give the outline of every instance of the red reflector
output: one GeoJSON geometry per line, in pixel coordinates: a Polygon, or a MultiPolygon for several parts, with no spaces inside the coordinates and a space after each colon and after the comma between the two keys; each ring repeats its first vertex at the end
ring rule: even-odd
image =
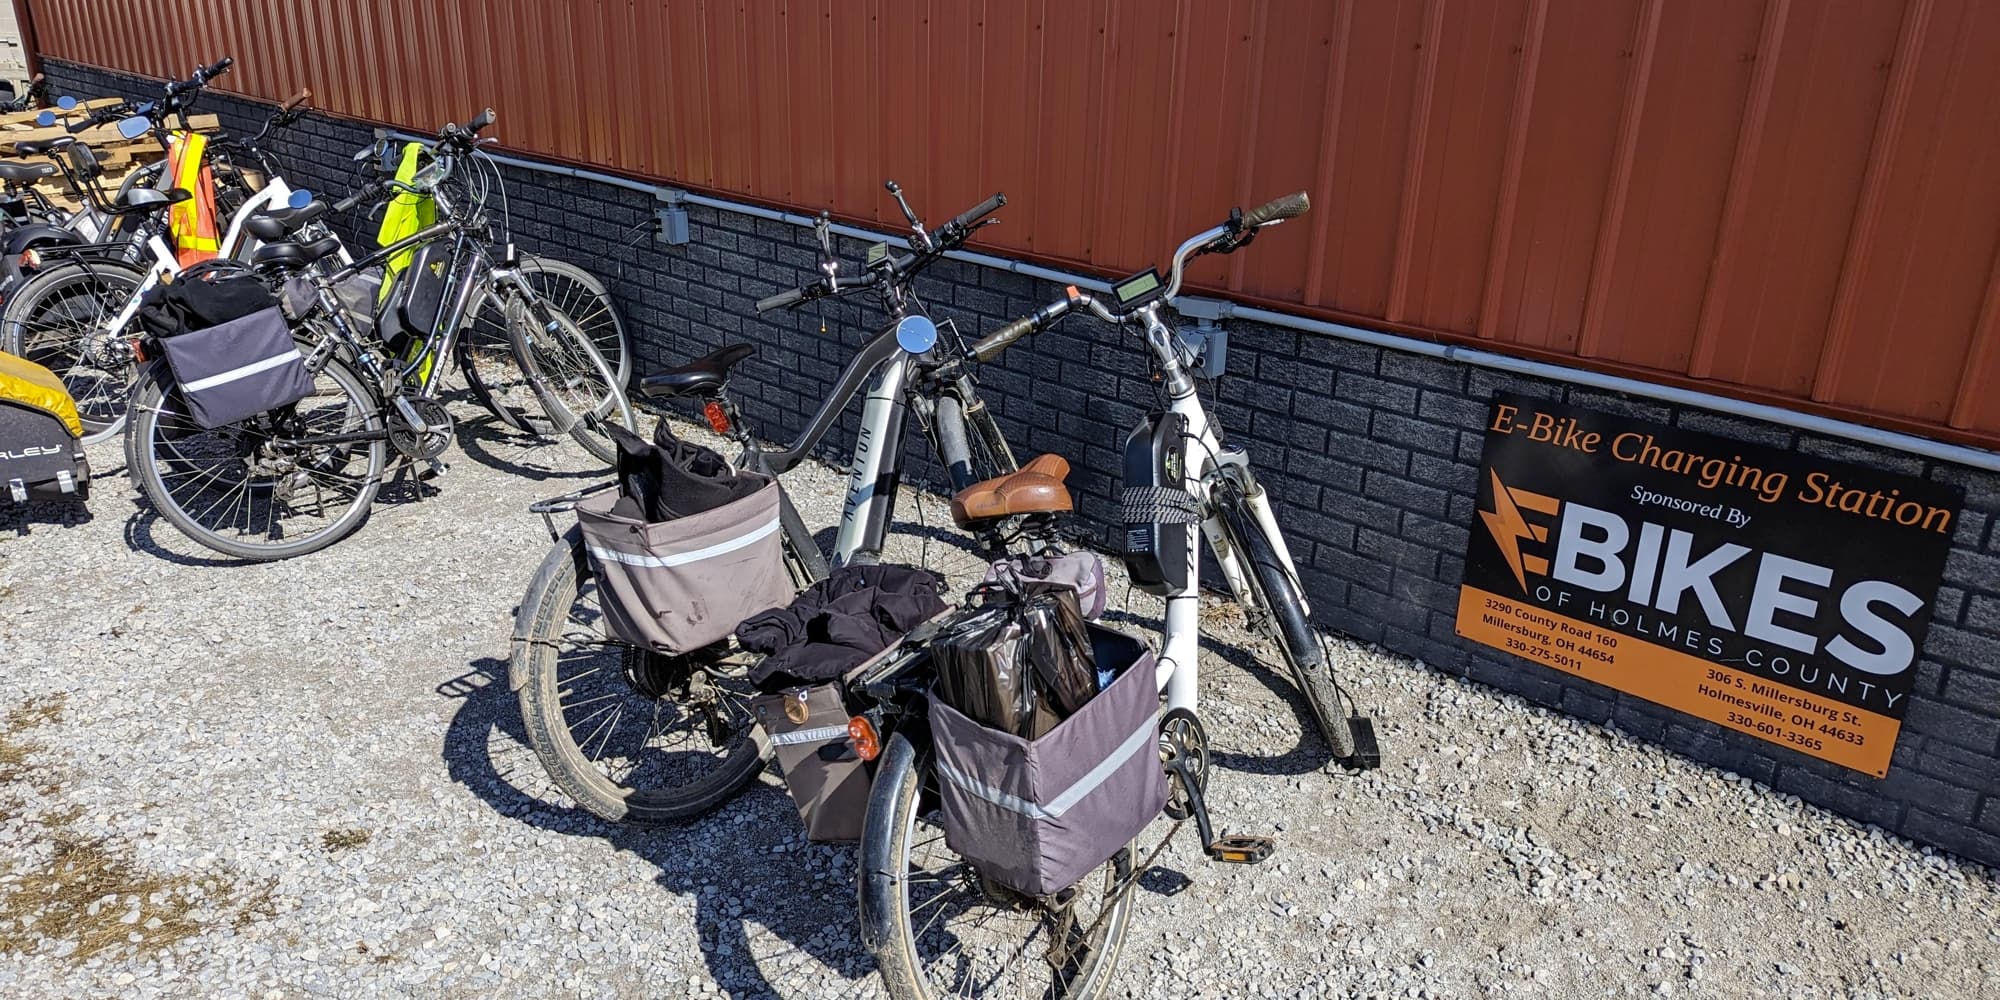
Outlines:
{"type": "Polygon", "coordinates": [[[864,761],[872,761],[879,756],[881,748],[878,734],[867,718],[860,716],[851,717],[848,726],[848,741],[859,758],[864,761]]]}
{"type": "Polygon", "coordinates": [[[704,407],[704,414],[711,428],[718,434],[727,434],[730,429],[730,422],[721,404],[715,400],[709,400],[704,407]]]}
{"type": "Polygon", "coordinates": [[[129,341],[133,356],[135,361],[142,363],[150,361],[145,352],[142,340],[135,338],[129,341]]]}

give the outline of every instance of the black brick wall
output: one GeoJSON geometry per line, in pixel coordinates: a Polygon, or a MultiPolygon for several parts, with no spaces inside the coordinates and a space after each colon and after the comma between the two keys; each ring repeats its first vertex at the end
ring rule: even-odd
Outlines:
{"type": "MultiPolygon", "coordinates": [[[[1215,414],[1235,442],[1248,448],[1277,504],[1323,625],[1680,752],[1861,820],[1990,863],[2000,863],[2000,536],[2000,476],[1763,424],[1292,331],[1231,320],[1229,374],[1216,388],[1215,414]],[[1503,389],[1960,484],[1968,494],[1890,776],[1878,781],[1456,638],[1453,624],[1488,400],[1503,389]]],[[[516,237],[523,246],[582,263],[606,276],[635,336],[640,372],[742,340],[760,348],[734,384],[764,437],[789,437],[800,429],[880,315],[862,302],[837,302],[817,311],[756,317],[753,301],[811,278],[810,233],[785,224],[702,208],[691,209],[691,244],[626,243],[657,207],[651,195],[580,179],[509,170],[516,237]]],[[[1121,438],[1154,401],[1143,355],[1134,341],[1091,321],[1075,318],[1012,351],[982,374],[985,393],[1018,453],[1057,452],[1070,458],[1082,524],[1101,542],[1114,542],[1116,471],[1121,438]]],[[[935,268],[922,290],[937,313],[975,334],[1060,296],[1058,287],[999,270],[948,262],[935,268]]],[[[273,147],[296,163],[295,178],[316,190],[345,193],[349,154],[371,137],[365,126],[315,116],[273,147]]],[[[59,94],[151,93],[149,85],[50,60],[44,65],[59,94]]],[[[208,103],[233,130],[261,121],[262,106],[220,97],[208,103]]],[[[916,190],[919,209],[940,217],[964,206],[935,204],[916,190]]],[[[938,478],[919,450],[911,474],[938,478]]],[[[828,454],[853,437],[851,415],[828,454]]]]}

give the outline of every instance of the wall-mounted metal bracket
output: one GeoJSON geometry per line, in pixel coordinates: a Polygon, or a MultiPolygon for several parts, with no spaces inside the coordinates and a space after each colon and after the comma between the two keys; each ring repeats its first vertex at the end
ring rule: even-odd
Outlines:
{"type": "Polygon", "coordinates": [[[656,210],[656,241],[669,245],[680,246],[690,242],[690,231],[685,192],[677,189],[663,188],[655,190],[655,196],[659,204],[656,210]]]}

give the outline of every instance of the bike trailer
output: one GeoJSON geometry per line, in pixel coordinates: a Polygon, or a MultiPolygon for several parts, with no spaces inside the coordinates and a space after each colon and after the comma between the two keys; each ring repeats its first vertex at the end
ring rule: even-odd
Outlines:
{"type": "Polygon", "coordinates": [[[1161,813],[1168,795],[1158,749],[1159,703],[1155,656],[1143,640],[1093,623],[1088,626],[1096,665],[1115,675],[1108,686],[1045,734],[1030,740],[973,721],[932,692],[929,715],[946,843],[987,878],[1029,895],[1046,896],[1070,887],[1129,844],[1161,813]]]}
{"type": "Polygon", "coordinates": [[[86,500],[88,495],[89,468],[81,441],[84,431],[73,400],[58,377],[46,368],[18,356],[0,352],[0,502],[23,503],[35,500],[86,500]]]}

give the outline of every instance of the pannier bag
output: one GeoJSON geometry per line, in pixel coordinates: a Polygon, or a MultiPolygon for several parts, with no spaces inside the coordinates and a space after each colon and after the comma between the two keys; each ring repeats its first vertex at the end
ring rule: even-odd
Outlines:
{"type": "Polygon", "coordinates": [[[933,692],[929,719],[940,786],[942,821],[947,844],[986,877],[1028,895],[1045,896],[1073,885],[1128,844],[1161,812],[1168,791],[1158,752],[1158,693],[1154,655],[1141,639],[1092,624],[1088,627],[1096,662],[1110,665],[1115,676],[1109,686],[1045,735],[1030,740],[985,726],[965,716],[933,692]]]}
{"type": "Polygon", "coordinates": [[[796,688],[755,698],[749,703],[755,720],[764,730],[781,767],[788,791],[797,806],[809,840],[824,842],[859,841],[867,808],[871,775],[848,741],[848,713],[837,682],[796,688]]]}
{"type": "Polygon", "coordinates": [[[1084,618],[1095,621],[1103,615],[1107,600],[1103,562],[1095,553],[1084,551],[1065,553],[1049,550],[1033,555],[1016,555],[994,562],[985,575],[985,581],[997,581],[1005,575],[1020,581],[1043,581],[1070,586],[1077,591],[1079,608],[1084,618]]]}
{"type": "Polygon", "coordinates": [[[74,402],[58,377],[46,368],[15,355],[0,353],[0,503],[23,503],[34,500],[85,500],[88,496],[89,468],[81,441],[83,430],[74,402]]]}
{"type": "Polygon", "coordinates": [[[1005,577],[976,587],[972,595],[985,600],[983,606],[970,608],[947,623],[931,644],[936,667],[936,697],[979,724],[1029,739],[1042,736],[1093,699],[1099,691],[1099,672],[1093,657],[1093,645],[1072,587],[1055,583],[1012,581],[1005,577]]]}
{"type": "Polygon", "coordinates": [[[142,327],[160,342],[181,397],[198,425],[211,430],[304,399],[314,388],[276,297],[253,276],[242,275],[233,277],[189,279],[159,285],[144,295],[137,317],[142,327]]]}
{"type": "Polygon", "coordinates": [[[189,331],[160,341],[183,401],[197,424],[210,430],[264,412],[294,403],[311,394],[314,384],[280,309],[274,306],[206,329],[189,331]]]}
{"type": "Polygon", "coordinates": [[[576,510],[592,569],[599,579],[606,622],[613,637],[660,653],[681,654],[726,638],[744,618],[789,601],[794,590],[783,560],[779,515],[780,487],[776,481],[761,476],[765,483],[750,495],[715,508],[666,521],[650,521],[615,508],[626,501],[616,493],[605,493],[579,501],[576,510]]]}

